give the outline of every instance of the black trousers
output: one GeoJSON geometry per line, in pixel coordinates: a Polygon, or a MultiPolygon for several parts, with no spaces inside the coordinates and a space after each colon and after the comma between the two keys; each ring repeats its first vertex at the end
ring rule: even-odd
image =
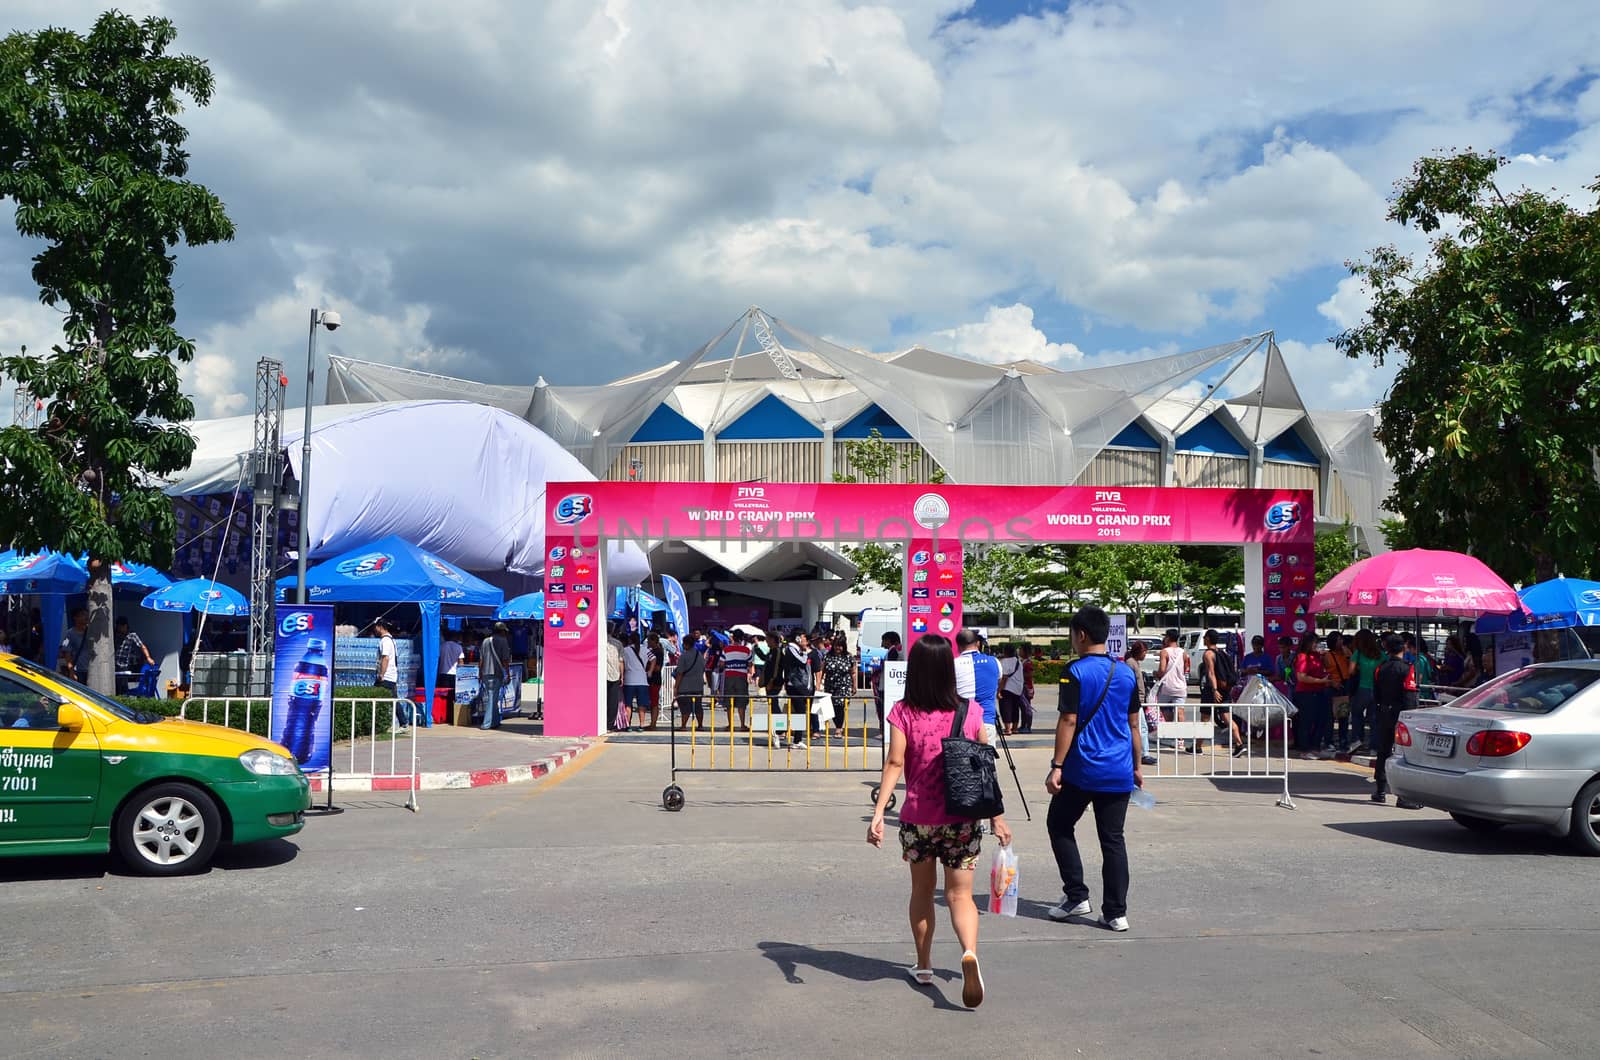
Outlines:
{"type": "Polygon", "coordinates": [[[1089,899],[1089,890],[1084,879],[1084,869],[1075,835],[1075,827],[1087,808],[1092,805],[1102,856],[1103,895],[1101,905],[1102,915],[1108,919],[1126,915],[1129,869],[1124,836],[1125,821],[1130,793],[1088,792],[1065,783],[1062,790],[1053,797],[1047,816],[1047,829],[1066,895],[1075,904],[1089,899]]]}
{"type": "Polygon", "coordinates": [[[816,720],[811,716],[812,695],[808,693],[799,693],[791,691],[789,695],[789,706],[786,725],[796,726],[787,733],[791,741],[799,739],[807,733],[814,734],[818,731],[816,720]]]}
{"type": "Polygon", "coordinates": [[[1380,794],[1388,794],[1386,763],[1394,748],[1398,716],[1402,708],[1378,705],[1374,709],[1374,748],[1376,755],[1375,776],[1376,792],[1380,794]]]}

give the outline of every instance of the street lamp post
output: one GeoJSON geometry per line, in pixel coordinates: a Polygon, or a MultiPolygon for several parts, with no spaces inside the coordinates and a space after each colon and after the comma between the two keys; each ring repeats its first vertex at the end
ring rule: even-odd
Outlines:
{"type": "Polygon", "coordinates": [[[299,478],[299,506],[296,590],[297,603],[304,605],[307,601],[306,578],[309,541],[308,526],[309,471],[311,462],[312,410],[314,374],[315,343],[319,324],[331,331],[337,330],[343,321],[336,311],[313,308],[310,312],[306,374],[306,391],[304,399],[304,425],[302,445],[302,459],[299,478]]]}

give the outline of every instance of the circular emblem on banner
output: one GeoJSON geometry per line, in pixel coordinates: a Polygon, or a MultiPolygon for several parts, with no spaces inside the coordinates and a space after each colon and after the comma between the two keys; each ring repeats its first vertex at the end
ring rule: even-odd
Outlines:
{"type": "Polygon", "coordinates": [[[938,627],[941,633],[948,633],[952,632],[954,628],[954,623],[950,618],[940,620],[938,627]]]}
{"type": "Polygon", "coordinates": [[[913,517],[917,524],[927,529],[937,529],[949,522],[950,512],[948,503],[941,495],[934,493],[925,493],[917,499],[913,507],[913,517]]]}
{"type": "Polygon", "coordinates": [[[591,616],[586,613],[579,613],[575,619],[575,624],[580,628],[585,628],[589,626],[591,622],[591,616]]]}
{"type": "Polygon", "coordinates": [[[1293,624],[1293,628],[1296,633],[1305,633],[1308,628],[1308,623],[1303,619],[1298,619],[1293,624]]]}

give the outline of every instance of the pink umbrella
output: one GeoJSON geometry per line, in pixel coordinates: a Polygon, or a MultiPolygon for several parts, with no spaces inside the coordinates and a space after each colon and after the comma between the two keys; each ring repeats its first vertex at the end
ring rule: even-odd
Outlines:
{"type": "Polygon", "coordinates": [[[1486,613],[1509,613],[1523,610],[1517,592],[1474,556],[1448,551],[1413,549],[1386,553],[1356,562],[1332,578],[1313,596],[1307,608],[1313,614],[1326,612],[1343,615],[1385,617],[1474,617],[1486,613]]]}

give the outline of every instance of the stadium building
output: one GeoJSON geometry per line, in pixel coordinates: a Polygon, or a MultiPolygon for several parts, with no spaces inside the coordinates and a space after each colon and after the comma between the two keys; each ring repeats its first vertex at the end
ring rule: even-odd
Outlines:
{"type": "MultiPolygon", "coordinates": [[[[815,482],[853,474],[849,444],[877,433],[896,451],[890,481],[925,481],[940,471],[949,481],[1018,484],[1298,488],[1313,492],[1318,524],[1353,526],[1371,552],[1385,548],[1378,526],[1393,473],[1375,437],[1373,412],[1308,410],[1270,332],[1167,357],[1066,371],[1028,360],[990,365],[918,347],[891,354],[867,353],[820,340],[753,307],[690,357],[604,385],[554,386],[540,378],[531,386],[492,385],[341,357],[331,357],[326,399],[329,404],[455,399],[489,404],[522,417],[555,440],[600,478],[670,481],[815,482]]],[[[756,577],[769,584],[762,597],[780,611],[810,620],[855,577],[849,560],[830,549],[788,548],[786,558],[664,542],[651,557],[655,571],[676,574],[706,603],[723,583],[741,582],[737,600],[754,599],[756,577]]]]}

